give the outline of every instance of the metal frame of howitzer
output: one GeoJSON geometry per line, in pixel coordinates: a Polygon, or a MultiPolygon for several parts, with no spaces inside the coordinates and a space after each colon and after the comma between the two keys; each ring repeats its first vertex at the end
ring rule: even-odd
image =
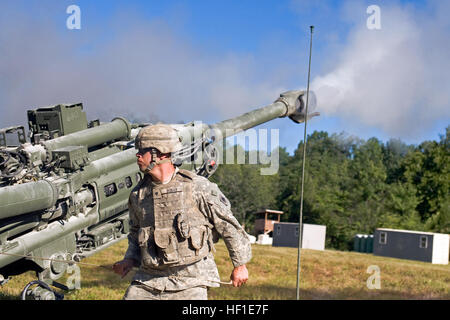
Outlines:
{"type": "MultiPolygon", "coordinates": [[[[40,298],[55,298],[54,294],[48,294],[49,285],[68,289],[55,281],[65,273],[67,266],[60,260],[77,261],[96,253],[125,238],[129,232],[128,217],[128,198],[131,191],[143,177],[136,164],[134,138],[143,125],[129,123],[125,118],[115,118],[109,123],[100,124],[97,119],[88,126],[82,118],[81,126],[73,125],[69,110],[77,111],[77,117],[83,116],[81,104],[71,105],[60,105],[28,111],[31,142],[23,143],[15,147],[0,145],[0,253],[0,280],[0,284],[4,284],[12,276],[34,269],[37,274],[40,298]],[[68,128],[71,124],[70,133],[64,134],[64,127],[68,128]]],[[[290,91],[283,93],[273,104],[212,125],[199,124],[194,122],[183,125],[173,124],[185,148],[173,156],[177,165],[209,178],[217,168],[220,149],[215,146],[229,136],[280,117],[289,117],[298,124],[304,121],[304,91],[290,91]]]]}

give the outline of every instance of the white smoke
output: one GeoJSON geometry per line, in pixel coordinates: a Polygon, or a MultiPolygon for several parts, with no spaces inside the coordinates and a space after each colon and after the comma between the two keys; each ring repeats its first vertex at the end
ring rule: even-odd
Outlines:
{"type": "MultiPolygon", "coordinates": [[[[350,35],[348,44],[340,54],[336,67],[324,75],[314,78],[310,88],[317,94],[318,110],[327,115],[340,117],[381,129],[387,134],[407,138],[425,132],[437,120],[450,119],[450,49],[448,21],[442,12],[449,12],[449,2],[431,2],[423,12],[404,6],[391,6],[384,3],[380,5],[381,13],[381,30],[370,30],[360,21],[350,35]]],[[[363,15],[362,6],[358,6],[358,12],[352,12],[359,17],[363,15]]]]}
{"type": "Polygon", "coordinates": [[[124,116],[132,120],[144,122],[164,121],[173,123],[200,120],[205,122],[218,121],[235,116],[259,106],[263,106],[274,101],[282,90],[273,82],[269,71],[261,69],[251,56],[233,54],[226,52],[212,54],[188,41],[166,22],[155,19],[145,19],[137,12],[123,11],[116,14],[107,25],[95,24],[89,18],[89,10],[81,6],[82,25],[81,30],[67,30],[66,25],[66,8],[71,2],[39,1],[32,5],[27,2],[19,4],[12,2],[0,4],[0,128],[26,122],[26,110],[55,104],[83,102],[89,119],[99,118],[103,121],[110,121],[113,117],[124,116]]]}

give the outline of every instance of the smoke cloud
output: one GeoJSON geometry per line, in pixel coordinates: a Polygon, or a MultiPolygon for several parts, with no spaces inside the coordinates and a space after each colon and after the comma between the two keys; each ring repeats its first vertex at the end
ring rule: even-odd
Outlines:
{"type": "MultiPolygon", "coordinates": [[[[335,65],[328,73],[315,77],[311,85],[317,96],[318,110],[327,115],[336,116],[380,129],[392,136],[407,138],[423,133],[430,128],[436,120],[450,119],[450,61],[449,22],[443,13],[450,10],[449,2],[429,2],[427,7],[419,10],[405,6],[401,7],[383,3],[380,7],[381,30],[369,30],[366,26],[366,21],[355,21],[357,26],[350,34],[348,43],[339,54],[335,65]]],[[[365,8],[360,5],[351,7],[354,2],[348,2],[346,13],[348,17],[362,17],[365,8]]]]}
{"type": "Polygon", "coordinates": [[[259,106],[268,104],[275,100],[283,89],[278,86],[260,79],[272,79],[268,74],[263,77],[256,61],[250,56],[228,53],[210,54],[203,48],[195,47],[181,36],[166,22],[155,19],[145,19],[138,13],[126,10],[118,12],[107,25],[88,23],[88,15],[81,5],[82,22],[80,30],[67,30],[66,25],[66,8],[69,4],[40,1],[35,6],[2,3],[0,7],[0,127],[26,123],[26,109],[56,104],[82,102],[90,120],[98,118],[103,121],[110,121],[113,117],[124,116],[132,121],[153,122],[160,121],[174,123],[201,120],[205,122],[235,116],[259,106]]]}

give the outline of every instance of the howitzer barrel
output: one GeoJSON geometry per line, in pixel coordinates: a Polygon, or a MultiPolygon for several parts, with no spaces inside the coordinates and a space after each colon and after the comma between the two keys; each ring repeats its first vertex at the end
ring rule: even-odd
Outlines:
{"type": "Polygon", "coordinates": [[[220,122],[211,126],[216,133],[218,131],[222,133],[222,137],[225,138],[229,136],[256,126],[274,119],[279,117],[283,117],[286,113],[286,107],[282,102],[278,102],[267,106],[244,114],[238,117],[220,122]]]}
{"type": "Polygon", "coordinates": [[[68,146],[85,146],[88,148],[110,141],[122,138],[129,138],[131,133],[131,126],[129,122],[123,118],[115,118],[112,122],[66,135],[50,140],[42,142],[51,155],[51,151],[68,146]]]}
{"type": "Polygon", "coordinates": [[[283,117],[288,115],[286,105],[281,102],[276,102],[270,105],[251,111],[240,116],[210,125],[199,123],[194,123],[187,125],[171,125],[178,130],[178,134],[184,144],[188,144],[201,137],[206,134],[210,138],[214,137],[216,141],[223,139],[228,137],[279,117],[283,117]]]}
{"type": "Polygon", "coordinates": [[[14,255],[27,255],[34,250],[46,244],[62,239],[62,238],[98,222],[98,216],[95,214],[88,214],[85,216],[81,215],[76,217],[70,217],[68,221],[63,224],[59,222],[53,222],[45,229],[38,232],[34,231],[26,234],[13,240],[16,245],[6,251],[9,255],[0,255],[0,268],[22,258],[14,255]]]}
{"type": "MultiPolygon", "coordinates": [[[[288,117],[296,123],[300,123],[304,121],[305,115],[305,108],[304,91],[289,91],[280,95],[280,97],[273,103],[267,106],[251,111],[240,116],[217,123],[210,126],[210,128],[214,130],[214,135],[217,137],[225,138],[240,132],[272,120],[277,118],[288,117]]],[[[311,107],[315,107],[315,97],[313,92],[309,92],[312,97],[311,107]]],[[[315,113],[310,116],[318,115],[315,113]]]]}
{"type": "MultiPolygon", "coordinates": [[[[188,125],[171,125],[178,130],[178,134],[182,138],[182,142],[186,144],[193,140],[201,138],[205,133],[210,138],[214,136],[217,141],[228,137],[251,128],[278,118],[288,117],[296,123],[304,122],[305,116],[305,91],[289,91],[281,94],[279,98],[273,103],[246,113],[240,116],[216,123],[211,125],[207,125],[200,123],[191,123],[188,125]]],[[[310,90],[310,99],[309,103],[311,108],[315,108],[316,100],[314,93],[310,90]]],[[[308,118],[319,114],[317,113],[311,113],[308,118]]]]}
{"type": "Polygon", "coordinates": [[[53,184],[45,180],[43,180],[36,182],[32,182],[10,186],[0,188],[0,219],[2,219],[30,212],[41,210],[51,207],[55,204],[58,198],[58,193],[53,184]]]}

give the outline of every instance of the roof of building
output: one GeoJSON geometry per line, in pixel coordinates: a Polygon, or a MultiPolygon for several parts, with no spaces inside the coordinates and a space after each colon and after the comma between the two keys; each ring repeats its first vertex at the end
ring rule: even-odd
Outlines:
{"type": "MultiPolygon", "coordinates": [[[[300,224],[297,222],[276,222],[273,224],[288,225],[294,225],[298,226],[300,224]]],[[[306,223],[302,223],[302,225],[316,226],[325,227],[326,227],[326,225],[312,224],[306,223]]]]}
{"type": "Polygon", "coordinates": [[[282,214],[285,212],[282,211],[274,210],[266,209],[261,211],[255,212],[255,214],[266,213],[282,214]]]}
{"type": "Polygon", "coordinates": [[[422,231],[406,230],[397,229],[383,228],[378,228],[375,230],[383,231],[400,232],[407,233],[424,234],[428,235],[441,234],[439,233],[434,233],[422,231]]]}

